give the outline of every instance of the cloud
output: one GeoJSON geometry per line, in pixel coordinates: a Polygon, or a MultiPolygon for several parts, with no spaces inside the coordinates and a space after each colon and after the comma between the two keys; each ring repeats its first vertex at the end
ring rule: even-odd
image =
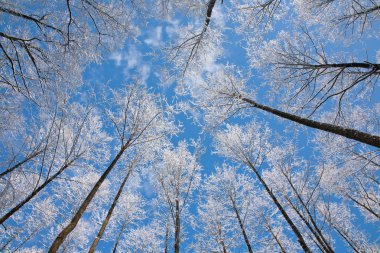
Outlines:
{"type": "Polygon", "coordinates": [[[173,20],[168,20],[168,24],[165,28],[165,31],[169,38],[170,39],[172,39],[176,37],[178,33],[179,25],[180,21],[175,19],[173,20]]]}
{"type": "Polygon", "coordinates": [[[145,83],[149,77],[151,72],[151,69],[149,65],[145,64],[141,65],[138,69],[139,74],[141,79],[141,81],[145,83]]]}
{"type": "Polygon", "coordinates": [[[143,60],[143,54],[134,46],[130,46],[127,51],[123,54],[121,61],[125,67],[124,70],[124,75],[127,79],[133,76],[139,78],[142,82],[146,82],[150,76],[151,72],[151,68],[150,65],[143,60]]]}
{"type": "Polygon", "coordinates": [[[143,41],[147,44],[147,45],[155,47],[158,47],[162,45],[162,26],[158,26],[154,29],[150,30],[149,35],[149,37],[143,41]]]}
{"type": "Polygon", "coordinates": [[[125,65],[125,62],[128,69],[132,69],[139,65],[141,63],[142,59],[142,53],[138,51],[136,47],[134,46],[130,46],[127,52],[113,52],[109,58],[111,60],[115,61],[115,65],[118,66],[125,65]]]}
{"type": "Polygon", "coordinates": [[[142,56],[141,52],[138,51],[135,46],[130,46],[132,47],[129,47],[127,55],[123,58],[127,61],[127,67],[128,69],[132,69],[139,65],[141,65],[140,64],[142,60],[142,56]]]}
{"type": "Polygon", "coordinates": [[[113,52],[109,58],[110,60],[114,60],[115,62],[116,66],[120,66],[123,59],[123,56],[121,52],[113,52]]]}
{"type": "Polygon", "coordinates": [[[123,73],[126,78],[136,77],[145,83],[149,79],[151,72],[151,68],[150,64],[144,61],[142,52],[135,46],[133,45],[128,47],[128,49],[123,52],[113,52],[109,58],[114,61],[116,66],[123,66],[124,68],[123,73]]]}

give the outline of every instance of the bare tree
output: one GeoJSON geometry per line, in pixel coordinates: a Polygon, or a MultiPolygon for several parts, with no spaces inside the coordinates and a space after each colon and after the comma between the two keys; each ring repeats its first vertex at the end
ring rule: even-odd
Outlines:
{"type": "MultiPolygon", "coordinates": [[[[43,146],[40,152],[35,152],[30,159],[38,157],[36,162],[30,164],[25,168],[17,168],[23,164],[19,163],[7,170],[4,175],[13,172],[21,175],[26,173],[33,179],[33,183],[28,194],[21,200],[10,210],[3,215],[0,220],[1,225],[26,204],[34,198],[53,181],[60,178],[61,174],[66,170],[81,160],[85,160],[85,155],[90,155],[97,143],[85,138],[87,133],[99,134],[98,129],[90,126],[90,124],[89,116],[95,117],[95,114],[89,109],[77,107],[77,115],[71,115],[65,110],[74,108],[65,108],[59,118],[55,113],[49,124],[43,146]],[[80,122],[74,122],[75,117],[82,117],[80,122]],[[21,171],[14,171],[17,169],[21,171]]],[[[13,174],[10,174],[9,179],[5,179],[11,183],[13,174]]],[[[23,187],[15,185],[13,188],[23,187]]]]}
{"type": "Polygon", "coordinates": [[[52,91],[65,88],[71,89],[80,83],[83,64],[99,59],[104,49],[113,47],[122,41],[130,31],[128,15],[132,14],[124,2],[110,0],[104,1],[83,0],[79,1],[72,1],[68,0],[63,2],[55,1],[48,2],[42,1],[34,1],[32,6],[27,2],[23,1],[3,2],[0,11],[4,19],[8,21],[9,26],[3,26],[0,32],[0,40],[1,70],[0,83],[3,89],[9,88],[26,96],[37,102],[36,98],[37,94],[46,94],[52,91]]]}
{"type": "Polygon", "coordinates": [[[283,33],[275,40],[264,43],[263,49],[256,52],[258,58],[263,62],[260,68],[264,71],[263,75],[267,82],[276,93],[281,93],[280,99],[290,106],[300,111],[306,111],[311,117],[317,110],[331,105],[332,100],[338,116],[343,117],[342,112],[342,107],[352,100],[357,100],[356,95],[361,93],[362,100],[366,99],[375,88],[378,79],[380,75],[380,64],[373,62],[349,60],[345,57],[341,59],[327,54],[324,44],[318,40],[305,29],[302,29],[302,32],[293,34],[283,33]],[[295,35],[298,40],[293,40],[295,35]]]}
{"type": "Polygon", "coordinates": [[[188,207],[191,200],[191,197],[195,189],[200,184],[200,166],[197,162],[197,154],[191,154],[188,150],[187,143],[181,142],[177,148],[164,150],[162,156],[162,161],[157,165],[155,165],[155,177],[157,181],[157,186],[159,194],[163,201],[165,201],[171,219],[174,232],[174,252],[179,253],[180,251],[181,237],[183,222],[183,214],[188,207]]]}
{"type": "MultiPolygon", "coordinates": [[[[215,173],[205,180],[205,190],[207,202],[202,207],[203,209],[208,210],[207,204],[210,204],[210,211],[215,209],[214,201],[222,205],[222,209],[217,211],[219,214],[221,220],[214,224],[214,229],[213,234],[223,239],[223,243],[221,245],[225,252],[227,239],[222,236],[228,231],[228,227],[232,227],[233,223],[229,217],[234,217],[237,226],[240,234],[243,239],[248,252],[253,252],[254,248],[251,244],[251,239],[255,237],[251,234],[253,230],[252,226],[258,221],[252,222],[256,217],[251,214],[258,210],[253,211],[255,199],[254,200],[253,192],[257,190],[253,188],[254,180],[243,174],[238,174],[237,168],[233,168],[223,164],[222,168],[217,168],[215,173]]],[[[212,220],[213,218],[205,216],[212,220]]],[[[253,244],[257,244],[255,240],[253,244]]]]}
{"type": "MultiPolygon", "coordinates": [[[[116,206],[123,191],[123,189],[128,179],[132,173],[141,155],[142,154],[137,154],[131,162],[131,163],[127,168],[127,173],[124,178],[119,188],[107,213],[107,215],[103,221],[102,225],[92,243],[90,248],[88,252],[91,253],[95,252],[97,246],[104,233],[111,218],[114,210],[116,206]]],[[[117,246],[117,242],[114,249],[116,250],[117,246]]],[[[124,227],[126,223],[125,224],[124,222],[122,227],[124,227]]]]}
{"type": "Polygon", "coordinates": [[[65,239],[76,226],[102,184],[124,154],[126,150],[142,143],[153,142],[159,140],[169,134],[173,133],[175,130],[165,114],[166,112],[161,110],[157,105],[157,98],[153,95],[148,93],[142,85],[130,85],[127,90],[114,92],[112,100],[117,106],[115,107],[112,103],[111,109],[107,111],[109,118],[114,126],[116,134],[116,139],[121,143],[117,153],[109,165],[97,181],[88,194],[86,198],[82,203],[69,224],[59,233],[48,252],[56,252],[65,239]]]}

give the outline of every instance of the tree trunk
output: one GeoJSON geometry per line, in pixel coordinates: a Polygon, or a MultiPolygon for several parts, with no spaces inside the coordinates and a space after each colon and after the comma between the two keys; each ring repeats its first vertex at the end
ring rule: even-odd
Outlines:
{"type": "Polygon", "coordinates": [[[282,253],[286,253],[286,251],[282,245],[282,244],[276,234],[275,235],[269,223],[268,221],[267,223],[268,229],[270,233],[273,237],[280,248],[282,253]]]}
{"type": "Polygon", "coordinates": [[[227,249],[224,242],[222,234],[221,225],[219,220],[218,223],[218,229],[217,227],[218,237],[219,237],[218,240],[220,243],[222,247],[223,253],[227,253],[227,249]]]}
{"type": "Polygon", "coordinates": [[[379,219],[380,219],[380,215],[375,212],[376,211],[371,208],[369,207],[371,206],[366,206],[366,205],[353,198],[351,195],[347,194],[346,195],[346,196],[360,207],[364,208],[366,210],[373,215],[379,219]]]}
{"type": "Polygon", "coordinates": [[[2,224],[16,212],[21,208],[28,202],[33,198],[43,189],[52,181],[56,178],[67,168],[75,161],[73,160],[63,166],[51,177],[47,180],[41,185],[35,189],[21,202],[7,213],[0,219],[0,224],[2,224]]]}
{"type": "Polygon", "coordinates": [[[93,253],[95,250],[97,246],[99,241],[101,238],[108,224],[113,213],[114,208],[115,208],[120,197],[124,187],[133,169],[134,168],[130,168],[121,185],[117,193],[109,210],[105,219],[104,220],[102,225],[90,248],[88,252],[91,253],[93,253]]]}
{"type": "Polygon", "coordinates": [[[177,198],[175,201],[175,236],[175,242],[174,249],[175,253],[179,253],[180,247],[180,214],[179,205],[179,201],[177,198]]]}
{"type": "Polygon", "coordinates": [[[322,252],[329,253],[334,253],[334,252],[330,247],[327,242],[323,241],[319,234],[318,235],[318,231],[314,230],[314,229],[310,223],[297,207],[294,204],[287,196],[286,199],[292,208],[297,214],[311,232],[311,234],[315,236],[316,241],[313,239],[314,242],[322,252]]]}
{"type": "Polygon", "coordinates": [[[261,183],[264,187],[267,192],[270,196],[272,200],[279,210],[295,234],[297,238],[300,245],[305,252],[310,253],[311,253],[311,251],[304,240],[300,232],[286,212],[275,196],[270,189],[266,183],[260,175],[252,163],[248,160],[247,163],[248,165],[252,170],[258,178],[261,183]]]}
{"type": "Polygon", "coordinates": [[[165,244],[164,253],[168,253],[168,246],[169,234],[169,230],[168,221],[166,222],[165,237],[165,244]]]}
{"type": "MultiPolygon", "coordinates": [[[[323,68],[362,68],[369,69],[380,70],[380,64],[366,62],[360,63],[362,62],[352,62],[350,63],[339,63],[321,64],[316,65],[311,64],[309,65],[311,69],[312,68],[318,69],[323,68]]],[[[298,65],[303,65],[301,64],[300,64],[298,65]]]]}
{"type": "Polygon", "coordinates": [[[249,240],[247,235],[242,221],[238,210],[236,206],[235,200],[233,199],[231,195],[229,195],[229,197],[232,203],[233,207],[234,210],[239,223],[239,225],[241,229],[245,242],[246,245],[248,249],[249,253],[253,253],[249,240]]]}
{"type": "Polygon", "coordinates": [[[216,2],[216,0],[211,0],[208,2],[207,11],[205,23],[205,27],[208,27],[209,24],[211,19],[212,12],[216,2]]]}
{"type": "Polygon", "coordinates": [[[333,253],[334,253],[334,251],[331,247],[327,240],[325,238],[321,230],[317,225],[317,223],[307,206],[304,202],[301,196],[297,190],[296,189],[289,177],[283,172],[282,172],[292,189],[301,205],[303,206],[310,221],[311,222],[308,221],[304,215],[300,212],[289,198],[287,198],[291,206],[309,229],[323,249],[324,252],[333,253]]]}
{"type": "Polygon", "coordinates": [[[321,130],[332,133],[370,145],[375,147],[380,148],[380,137],[356,130],[335,125],[327,123],[322,123],[317,121],[311,120],[281,111],[272,108],[264,105],[259,104],[252,100],[244,97],[240,97],[240,99],[250,104],[254,107],[269,112],[282,118],[284,118],[303,125],[321,130]]]}
{"type": "Polygon", "coordinates": [[[81,205],[69,224],[62,230],[54,241],[48,252],[53,253],[57,252],[60,246],[66,238],[70,232],[74,229],[90,203],[100,187],[108,175],[112,170],[126,149],[129,145],[129,140],[121,149],[109,166],[102,175],[93,187],[92,189],[86,198],[81,205]]]}
{"type": "Polygon", "coordinates": [[[363,250],[360,250],[359,246],[358,248],[355,242],[353,241],[352,240],[348,235],[347,237],[347,234],[339,228],[333,225],[333,227],[341,236],[354,251],[354,252],[359,253],[363,253],[363,250]]]}
{"type": "Polygon", "coordinates": [[[115,253],[116,253],[117,248],[123,232],[128,222],[127,223],[127,219],[125,219],[120,230],[117,238],[112,252],[115,253]]]}
{"type": "Polygon", "coordinates": [[[16,164],[13,166],[5,170],[4,172],[0,173],[0,178],[13,171],[25,163],[29,161],[37,156],[43,152],[45,150],[41,149],[43,150],[39,150],[29,155],[21,161],[16,164]]]}
{"type": "Polygon", "coordinates": [[[222,246],[223,252],[223,253],[227,253],[227,250],[225,245],[224,240],[220,240],[222,241],[220,242],[222,246]]]}

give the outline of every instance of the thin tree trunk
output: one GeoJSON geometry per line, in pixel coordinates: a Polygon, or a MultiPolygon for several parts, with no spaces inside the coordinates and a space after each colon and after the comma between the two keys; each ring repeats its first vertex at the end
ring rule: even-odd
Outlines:
{"type": "Polygon", "coordinates": [[[25,163],[29,161],[37,156],[43,152],[45,150],[39,150],[29,155],[21,161],[16,164],[13,166],[5,170],[4,172],[0,173],[0,178],[13,171],[25,163]]]}
{"type": "Polygon", "coordinates": [[[231,195],[229,197],[232,203],[233,207],[234,210],[239,223],[239,225],[241,229],[245,242],[246,245],[248,249],[249,253],[253,253],[249,240],[247,235],[242,221],[238,210],[236,206],[236,204],[234,200],[231,195]]]}
{"type": "Polygon", "coordinates": [[[108,175],[112,170],[126,149],[129,145],[130,141],[128,141],[121,149],[109,166],[102,175],[93,187],[92,189],[86,198],[83,202],[69,224],[61,231],[54,241],[48,252],[53,253],[57,252],[60,246],[66,238],[71,231],[75,228],[81,217],[82,217],[88,206],[94,197],[100,187],[108,175]]]}
{"type": "Polygon", "coordinates": [[[218,240],[220,243],[222,247],[223,253],[227,253],[227,249],[224,242],[222,234],[221,225],[219,219],[218,222],[218,228],[217,226],[218,238],[219,236],[218,240]]]}
{"type": "Polygon", "coordinates": [[[380,219],[380,215],[375,212],[372,208],[368,207],[364,204],[359,202],[359,201],[355,199],[351,196],[348,194],[346,194],[347,197],[359,206],[363,208],[372,214],[379,219],[380,219]]]}
{"type": "Polygon", "coordinates": [[[120,230],[117,238],[112,252],[115,253],[116,253],[117,248],[123,232],[128,222],[127,223],[127,219],[125,219],[120,230]]]}
{"type": "MultiPolygon", "coordinates": [[[[221,239],[220,240],[220,244],[222,245],[223,253],[227,253],[227,251],[226,244],[225,244],[223,239],[221,239]]],[[[218,231],[220,239],[221,238],[222,236],[222,232],[219,227],[219,231],[218,231]]]]}
{"type": "Polygon", "coordinates": [[[264,187],[267,192],[270,196],[272,200],[279,210],[295,234],[297,238],[300,245],[305,252],[310,253],[311,253],[311,251],[304,240],[302,236],[302,235],[289,216],[270,189],[266,183],[260,175],[252,163],[248,160],[247,161],[248,166],[249,166],[252,170],[258,178],[261,183],[264,187]]]}
{"type": "Polygon", "coordinates": [[[335,134],[364,143],[375,147],[380,148],[380,137],[375,135],[370,134],[356,130],[335,125],[327,123],[322,123],[317,121],[311,120],[304,118],[288,113],[263,105],[259,104],[252,100],[244,97],[240,97],[241,100],[246,102],[257,108],[268,112],[278,116],[309,127],[314,128],[335,134]]]}
{"type": "Polygon", "coordinates": [[[319,232],[318,227],[316,232],[310,223],[302,213],[298,210],[290,199],[286,197],[286,198],[290,205],[297,214],[301,219],[314,236],[316,240],[316,242],[313,238],[313,240],[318,247],[321,251],[322,252],[330,253],[334,253],[334,252],[327,243],[328,242],[323,241],[318,232],[319,232]]]}
{"type": "Polygon", "coordinates": [[[105,219],[104,220],[102,225],[90,248],[88,252],[91,253],[93,253],[95,250],[97,246],[100,239],[101,239],[104,232],[108,224],[113,213],[114,208],[115,208],[120,197],[124,187],[133,169],[133,168],[134,167],[130,168],[121,185],[117,193],[109,210],[105,219]]]}
{"type": "Polygon", "coordinates": [[[276,234],[275,235],[268,221],[265,218],[266,224],[267,222],[268,229],[271,235],[272,235],[276,242],[279,246],[281,250],[282,253],[286,253],[286,251],[282,245],[282,244],[276,234]]]}
{"type": "Polygon", "coordinates": [[[293,184],[289,177],[282,170],[282,174],[284,175],[296,196],[299,201],[304,208],[311,223],[307,220],[305,216],[300,212],[289,198],[288,197],[288,201],[292,207],[303,221],[304,221],[305,224],[316,238],[318,242],[321,246],[325,252],[332,253],[334,253],[334,251],[331,247],[327,240],[325,238],[322,232],[317,225],[317,224],[314,218],[310,212],[307,206],[293,184]]]}
{"type": "Polygon", "coordinates": [[[350,239],[352,238],[349,238],[345,232],[333,225],[334,228],[342,237],[348,244],[356,253],[363,253],[363,251],[359,251],[361,250],[355,245],[357,244],[350,239]]]}
{"type": "Polygon", "coordinates": [[[177,198],[175,201],[175,236],[175,242],[174,249],[175,253],[179,253],[180,247],[180,214],[179,205],[179,201],[177,198]]]}
{"type": "Polygon", "coordinates": [[[168,221],[166,222],[165,237],[165,246],[164,253],[168,253],[168,246],[169,234],[169,230],[168,221]]]}
{"type": "Polygon", "coordinates": [[[56,178],[66,169],[75,161],[73,160],[63,166],[51,177],[47,180],[41,185],[34,190],[22,201],[16,206],[3,216],[2,216],[0,220],[0,224],[2,224],[16,212],[28,202],[33,198],[43,189],[52,181],[56,178]]]}

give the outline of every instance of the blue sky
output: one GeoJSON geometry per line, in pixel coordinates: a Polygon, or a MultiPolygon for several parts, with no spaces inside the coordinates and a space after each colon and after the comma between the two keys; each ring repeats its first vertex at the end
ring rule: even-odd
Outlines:
{"type": "MultiPolygon", "coordinates": [[[[172,64],[166,60],[165,54],[168,49],[168,43],[175,35],[181,24],[188,22],[190,19],[177,14],[174,19],[163,21],[148,20],[145,27],[140,27],[137,31],[138,35],[136,39],[129,39],[117,49],[105,53],[102,61],[98,63],[93,63],[86,67],[83,78],[85,84],[79,88],[77,94],[73,100],[80,99],[81,93],[85,94],[92,89],[98,96],[104,88],[111,88],[116,89],[121,88],[126,84],[132,83],[137,79],[148,86],[151,90],[165,98],[169,104],[174,105],[179,101],[186,101],[190,97],[182,97],[176,93],[178,83],[171,80],[167,81],[163,80],[163,71],[172,64]]],[[[223,7],[218,0],[211,21],[221,27],[225,27],[222,57],[210,54],[208,61],[204,62],[205,72],[213,72],[219,68],[223,68],[224,64],[233,64],[247,72],[251,71],[249,60],[245,50],[248,45],[242,41],[242,35],[233,31],[238,25],[227,23],[226,19],[228,3],[224,2],[223,7]]],[[[286,137],[297,143],[301,156],[312,163],[317,161],[318,157],[313,151],[310,140],[315,136],[316,130],[298,126],[286,120],[281,120],[264,112],[249,109],[250,117],[244,118],[232,118],[227,122],[233,124],[244,124],[255,118],[271,127],[274,134],[271,139],[276,141],[276,135],[286,137]]],[[[201,139],[206,150],[200,159],[204,175],[208,175],[214,172],[216,167],[227,161],[214,153],[214,142],[210,133],[203,131],[202,127],[196,123],[190,113],[180,112],[176,117],[176,123],[181,126],[181,131],[170,140],[176,145],[182,140],[201,139]]],[[[379,40],[377,36],[370,38],[359,38],[353,43],[346,47],[338,41],[329,44],[327,51],[334,52],[342,47],[353,55],[357,55],[360,61],[367,61],[379,62],[380,57],[379,40]]],[[[254,70],[248,81],[250,89],[257,91],[256,97],[258,102],[271,103],[267,95],[268,88],[259,85],[264,81],[259,70],[254,70]]],[[[357,210],[353,212],[359,220],[359,226],[363,226],[368,234],[370,239],[378,243],[378,222],[368,225],[357,210]]],[[[277,22],[273,31],[268,34],[266,38],[273,39],[279,30],[286,30],[290,22],[277,22]]],[[[186,249],[194,240],[194,232],[186,222],[184,226],[189,239],[183,242],[182,249],[186,249]]],[[[152,187],[146,179],[141,188],[147,198],[155,197],[151,193],[152,187]]],[[[380,90],[376,88],[368,105],[373,105],[380,102],[380,90]]],[[[108,252],[114,243],[100,241],[98,249],[104,252],[108,252]]],[[[340,239],[336,239],[335,252],[342,252],[346,249],[340,239]]],[[[192,81],[203,78],[202,74],[185,80],[192,81]]],[[[375,22],[371,29],[380,30],[379,22],[375,22]]],[[[189,212],[195,214],[197,205],[192,205],[189,212]]],[[[38,235],[34,241],[30,241],[29,245],[35,245],[35,241],[39,240],[38,235]]],[[[245,252],[245,245],[241,245],[241,252],[245,252]]]]}
{"type": "MultiPolygon", "coordinates": [[[[118,50],[109,53],[100,64],[93,64],[86,69],[85,79],[93,84],[100,85],[107,83],[109,87],[116,88],[131,81],[136,77],[150,87],[156,92],[167,98],[169,103],[173,103],[184,98],[178,97],[175,92],[177,83],[161,83],[160,77],[162,68],[168,63],[163,59],[164,55],[161,50],[166,47],[168,42],[172,36],[172,32],[177,29],[178,25],[186,19],[180,18],[177,20],[170,20],[166,22],[159,22],[153,21],[147,22],[147,26],[139,31],[138,43],[131,41],[127,41],[123,47],[118,50]]],[[[172,139],[174,143],[184,139],[196,139],[201,136],[204,141],[203,143],[207,149],[206,153],[201,157],[201,163],[204,168],[203,173],[208,174],[213,172],[216,166],[220,165],[225,161],[213,153],[213,142],[209,133],[201,134],[202,130],[200,126],[193,122],[190,115],[181,114],[177,115],[177,120],[182,126],[182,132],[172,139]]],[[[247,46],[241,42],[239,36],[230,29],[226,29],[225,34],[227,43],[223,44],[224,55],[222,59],[210,62],[214,67],[210,66],[210,70],[221,63],[227,63],[234,64],[244,69],[249,69],[249,65],[247,57],[243,48],[247,46]]],[[[270,125],[274,132],[280,134],[289,135],[289,130],[293,129],[293,124],[284,120],[280,120],[266,113],[261,112],[258,112],[256,117],[270,125]]],[[[303,151],[302,156],[308,157],[310,161],[315,158],[312,154],[312,148],[308,147],[308,139],[315,134],[315,130],[302,128],[299,132],[297,141],[296,142],[303,151]]],[[[359,56],[363,56],[363,51],[375,52],[379,49],[378,39],[374,38],[370,38],[357,44],[353,44],[347,48],[357,51],[359,56]],[[360,47],[363,43],[366,47],[360,47]]],[[[223,23],[223,7],[217,6],[213,15],[213,22],[219,22],[223,23]]],[[[280,21],[276,26],[274,32],[269,34],[268,39],[278,31],[287,28],[280,21]]],[[[260,73],[254,72],[253,77],[250,81],[256,84],[261,83],[262,79],[257,76],[260,73]]],[[[375,104],[380,101],[379,91],[377,89],[372,98],[375,104]]],[[[339,43],[334,43],[326,50],[333,52],[340,47],[339,43]]],[[[342,242],[337,241],[336,247],[337,252],[344,250],[342,242]]],[[[376,54],[368,53],[368,61],[376,61],[376,54]]],[[[260,95],[265,93],[265,89],[257,94],[263,103],[266,99],[260,95]]],[[[232,119],[231,123],[241,123],[245,121],[244,119],[232,119]]],[[[376,234],[376,225],[371,228],[367,231],[372,231],[376,234]]],[[[184,243],[184,249],[190,241],[184,243]]],[[[233,29],[234,25],[227,24],[233,29]]],[[[376,236],[372,239],[376,240],[376,236]]]]}

